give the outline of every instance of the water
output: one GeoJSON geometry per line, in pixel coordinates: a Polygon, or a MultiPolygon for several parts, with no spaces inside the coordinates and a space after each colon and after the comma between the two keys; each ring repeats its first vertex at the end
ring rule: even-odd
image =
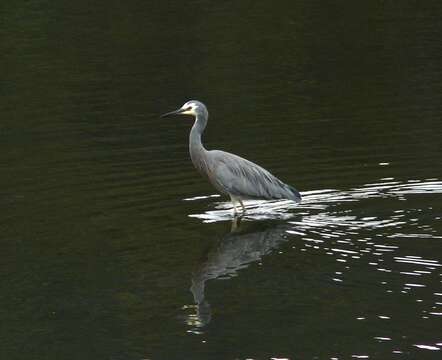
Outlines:
{"type": "Polygon", "coordinates": [[[0,349],[1,359],[364,359],[440,359],[442,348],[442,187],[441,6],[437,4],[392,3],[318,4],[303,1],[276,7],[269,4],[190,2],[182,5],[153,2],[110,3],[60,2],[53,4],[42,1],[2,2],[2,53],[0,185],[1,214],[0,349]],[[191,119],[158,119],[158,114],[175,109],[191,97],[206,102],[211,115],[204,139],[206,146],[234,152],[260,164],[303,192],[303,202],[298,206],[285,202],[247,202],[248,216],[232,223],[231,208],[193,169],[186,149],[191,119]]]}

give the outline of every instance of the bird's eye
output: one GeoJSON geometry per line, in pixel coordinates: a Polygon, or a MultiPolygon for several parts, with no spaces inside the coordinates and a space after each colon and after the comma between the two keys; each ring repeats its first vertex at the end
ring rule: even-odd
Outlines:
{"type": "Polygon", "coordinates": [[[192,107],[190,106],[184,111],[188,111],[192,110],[192,107]]]}

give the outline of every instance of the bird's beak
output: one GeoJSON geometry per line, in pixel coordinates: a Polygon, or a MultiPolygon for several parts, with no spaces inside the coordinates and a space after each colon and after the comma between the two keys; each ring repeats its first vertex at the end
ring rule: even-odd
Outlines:
{"type": "Polygon", "coordinates": [[[178,109],[174,111],[169,112],[161,115],[161,117],[165,117],[174,115],[178,115],[186,110],[183,109],[181,108],[179,109],[178,109]]]}

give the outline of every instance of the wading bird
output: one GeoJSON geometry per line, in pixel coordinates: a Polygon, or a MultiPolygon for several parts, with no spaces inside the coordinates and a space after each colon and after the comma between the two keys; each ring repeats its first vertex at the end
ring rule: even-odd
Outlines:
{"type": "Polygon", "coordinates": [[[190,132],[189,143],[189,150],[192,162],[198,171],[209,180],[214,187],[223,194],[229,195],[233,205],[234,215],[237,215],[236,202],[240,204],[242,208],[243,214],[245,214],[244,199],[264,199],[268,200],[281,199],[288,199],[297,202],[301,202],[301,196],[299,192],[291,186],[284,183],[265,169],[250,161],[236,155],[226,152],[218,150],[206,150],[202,143],[201,136],[207,124],[208,118],[208,112],[206,106],[202,103],[195,100],[187,101],[180,109],[161,115],[164,117],[174,115],[189,115],[195,117],[195,122],[190,132]]]}

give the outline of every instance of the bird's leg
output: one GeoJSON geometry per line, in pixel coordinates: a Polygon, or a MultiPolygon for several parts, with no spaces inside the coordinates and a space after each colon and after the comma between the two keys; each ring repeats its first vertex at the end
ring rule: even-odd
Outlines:
{"type": "Polygon", "coordinates": [[[234,198],[231,194],[230,196],[233,207],[233,216],[236,217],[238,213],[237,211],[236,204],[236,198],[234,198]]]}
{"type": "Polygon", "coordinates": [[[232,201],[233,209],[233,216],[236,217],[237,217],[238,212],[236,206],[235,201],[232,201]]]}
{"type": "Polygon", "coordinates": [[[244,205],[242,200],[240,199],[238,199],[239,202],[242,208],[242,215],[245,215],[246,211],[246,209],[244,205]]]}

